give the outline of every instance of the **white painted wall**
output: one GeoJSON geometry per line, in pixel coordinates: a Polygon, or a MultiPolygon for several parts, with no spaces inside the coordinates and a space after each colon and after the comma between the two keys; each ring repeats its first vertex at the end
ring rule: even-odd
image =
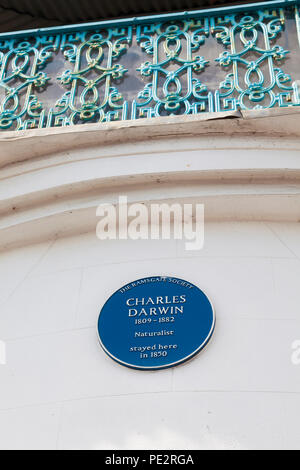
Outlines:
{"type": "MultiPolygon", "coordinates": [[[[170,147],[161,162],[156,154],[156,165],[165,165],[165,185],[156,185],[154,176],[157,170],[151,159],[151,145],[159,147],[159,140],[147,146],[148,158],[140,152],[134,157],[136,164],[130,167],[134,176],[142,165],[148,169],[148,185],[143,194],[144,180],[139,178],[130,188],[116,173],[107,187],[102,180],[96,184],[96,175],[101,179],[101,168],[117,168],[126,146],[119,146],[117,154],[102,157],[111,149],[104,147],[94,151],[93,158],[96,165],[94,187],[70,180],[81,173],[68,171],[66,177],[70,182],[69,190],[61,193],[62,186],[55,188],[54,171],[68,168],[67,158],[73,166],[72,155],[59,157],[57,151],[44,158],[38,157],[4,167],[0,172],[0,238],[0,339],[6,344],[6,365],[0,365],[0,449],[7,449],[89,449],[116,448],[205,449],[300,448],[300,367],[292,364],[292,343],[300,337],[300,289],[299,158],[299,140],[295,135],[293,147],[281,139],[274,143],[264,136],[265,146],[257,146],[256,154],[246,149],[254,142],[249,135],[237,157],[228,154],[222,159],[221,141],[216,136],[205,158],[201,154],[202,141],[189,137],[177,143],[182,153],[174,155],[174,168],[170,147]],[[217,318],[216,331],[208,347],[189,363],[170,370],[152,372],[136,371],[118,365],[105,355],[98,343],[96,326],[100,308],[111,293],[127,282],[149,275],[169,275],[186,279],[202,288],[214,302],[217,318]],[[204,249],[199,252],[186,252],[183,241],[99,241],[95,234],[95,206],[100,202],[112,200],[129,188],[132,200],[174,200],[203,200],[205,191],[209,193],[204,249]],[[276,168],[268,169],[267,164],[271,157],[269,145],[277,145],[276,168]],[[221,168],[230,161],[236,165],[227,180],[221,168]],[[72,234],[68,234],[68,210],[75,213],[72,234]],[[181,165],[181,178],[171,186],[176,166],[181,165]],[[209,177],[205,187],[204,180],[208,165],[218,164],[209,177]],[[197,146],[195,154],[182,150],[186,144],[197,146]],[[190,178],[185,174],[184,167],[194,169],[190,178]],[[13,245],[8,250],[8,233],[13,245]],[[34,196],[34,182],[40,185],[34,196]],[[15,192],[24,193],[19,201],[15,192]],[[27,238],[22,245],[22,233],[27,238]]],[[[82,179],[90,171],[89,152],[81,155],[82,179]]],[[[227,146],[238,146],[238,140],[222,136],[227,146]]],[[[166,153],[168,144],[164,141],[160,146],[166,153]]]]}
{"type": "Polygon", "coordinates": [[[291,364],[292,342],[300,337],[300,260],[300,228],[298,223],[207,223],[205,249],[196,255],[186,252],[182,242],[168,241],[98,241],[93,233],[49,242],[5,253],[0,256],[1,296],[0,332],[7,345],[7,364],[0,366],[0,448],[7,448],[166,448],[278,448],[299,447],[300,383],[300,367],[291,364]],[[206,350],[189,363],[170,370],[155,372],[134,371],[118,365],[106,356],[98,344],[96,326],[99,310],[108,296],[126,282],[154,274],[178,276],[201,286],[213,300],[217,315],[217,328],[212,341],[206,350]]]}

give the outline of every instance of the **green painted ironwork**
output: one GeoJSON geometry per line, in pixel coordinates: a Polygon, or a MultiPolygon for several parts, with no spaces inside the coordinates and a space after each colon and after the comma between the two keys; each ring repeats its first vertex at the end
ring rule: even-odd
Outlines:
{"type": "Polygon", "coordinates": [[[283,107],[287,106],[292,102],[299,104],[298,90],[297,85],[292,83],[292,77],[279,66],[290,52],[276,43],[277,36],[283,31],[285,23],[284,10],[273,10],[257,11],[253,15],[249,14],[243,16],[237,15],[232,15],[228,17],[212,19],[212,31],[217,39],[228,49],[220,54],[216,61],[225,69],[232,68],[220,85],[220,89],[216,91],[216,111],[232,109],[253,109],[270,108],[276,105],[283,107]]]}
{"type": "Polygon", "coordinates": [[[109,29],[105,31],[105,37],[100,31],[93,34],[82,32],[74,34],[64,34],[61,39],[61,49],[66,59],[70,64],[74,64],[74,68],[68,68],[57,78],[62,85],[71,88],[56,103],[54,110],[50,110],[49,116],[50,120],[48,125],[71,124],[83,123],[96,120],[97,122],[127,119],[127,104],[114,85],[116,81],[124,76],[128,69],[116,61],[125,53],[132,38],[132,27],[118,29],[109,29]]]}
{"type": "Polygon", "coordinates": [[[119,21],[110,25],[101,23],[79,27],[36,31],[0,36],[0,130],[18,130],[142,118],[243,109],[259,109],[300,105],[298,84],[300,79],[300,21],[299,2],[295,0],[278,0],[261,4],[202,12],[193,12],[119,21]],[[298,44],[292,55],[284,45],[292,39],[290,35],[298,35],[298,44]],[[290,27],[293,21],[296,27],[290,27]]]}
{"type": "Polygon", "coordinates": [[[154,24],[147,26],[138,26],[137,31],[137,40],[141,47],[152,59],[145,62],[137,69],[143,77],[152,77],[151,83],[146,84],[144,88],[138,95],[138,99],[133,101],[132,116],[135,119],[139,117],[156,117],[162,115],[179,113],[183,111],[186,114],[192,113],[196,114],[205,111],[213,111],[213,95],[197,76],[205,69],[209,62],[203,56],[196,54],[204,43],[206,38],[209,34],[209,21],[206,17],[201,19],[185,21],[180,24],[154,24]],[[160,77],[163,83],[159,84],[160,77]],[[183,85],[185,81],[185,91],[183,85]]]}
{"type": "Polygon", "coordinates": [[[57,50],[59,46],[59,37],[42,36],[30,41],[26,38],[15,41],[14,39],[3,41],[0,46],[0,62],[1,66],[0,85],[4,93],[1,103],[0,124],[0,128],[4,129],[8,129],[16,125],[18,129],[23,129],[29,127],[35,127],[35,124],[43,120],[45,113],[42,104],[35,92],[40,89],[46,87],[50,79],[47,73],[43,71],[47,63],[51,60],[53,52],[57,50]]]}

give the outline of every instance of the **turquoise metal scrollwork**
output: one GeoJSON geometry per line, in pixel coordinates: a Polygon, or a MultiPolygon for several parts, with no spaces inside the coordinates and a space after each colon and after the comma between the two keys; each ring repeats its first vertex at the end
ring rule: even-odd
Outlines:
{"type": "Polygon", "coordinates": [[[230,72],[226,75],[225,79],[220,85],[220,89],[216,91],[216,111],[232,109],[255,109],[270,108],[275,106],[284,107],[288,106],[292,103],[299,104],[298,90],[297,85],[292,83],[292,77],[279,66],[290,52],[274,42],[283,30],[285,23],[284,11],[280,9],[276,11],[272,10],[259,11],[242,16],[238,14],[232,15],[222,18],[212,18],[212,32],[222,44],[230,49],[221,53],[216,60],[224,69],[230,68],[230,72]]]}
{"type": "Polygon", "coordinates": [[[51,59],[53,54],[59,48],[59,38],[54,36],[44,36],[38,36],[29,40],[25,38],[20,40],[5,40],[0,43],[0,64],[1,68],[0,79],[0,86],[4,95],[1,102],[0,123],[0,128],[5,129],[13,128],[24,129],[31,127],[43,127],[45,116],[45,112],[43,106],[36,93],[37,91],[46,87],[51,78],[43,70],[51,59]]]}
{"type": "Polygon", "coordinates": [[[0,130],[19,130],[131,119],[152,118],[163,116],[244,109],[260,109],[300,105],[298,84],[300,79],[300,67],[295,58],[300,52],[300,0],[276,0],[254,5],[248,5],[135,19],[118,20],[113,23],[100,23],[11,34],[0,35],[0,130]],[[292,34],[298,35],[299,48],[291,54],[286,44],[292,34]],[[288,28],[293,20],[297,27],[288,28]]]}
{"type": "Polygon", "coordinates": [[[146,84],[144,88],[138,95],[138,99],[133,101],[132,112],[133,118],[144,117],[156,117],[162,115],[171,115],[181,112],[187,114],[192,113],[196,114],[202,111],[213,111],[213,95],[197,76],[209,63],[203,56],[196,54],[204,43],[209,33],[209,22],[207,18],[168,24],[160,24],[137,26],[137,40],[141,47],[153,59],[145,62],[137,69],[143,77],[152,77],[151,83],[146,84]]]}
{"type": "Polygon", "coordinates": [[[105,38],[103,33],[99,32],[92,34],[84,32],[73,35],[63,35],[61,39],[61,49],[70,64],[74,64],[73,68],[67,68],[58,79],[62,85],[70,89],[57,102],[54,109],[49,112],[54,125],[84,123],[92,121],[98,122],[127,119],[127,103],[114,85],[115,81],[122,79],[127,71],[125,67],[116,61],[126,50],[132,39],[132,27],[122,29],[109,29],[105,31],[105,38]]]}

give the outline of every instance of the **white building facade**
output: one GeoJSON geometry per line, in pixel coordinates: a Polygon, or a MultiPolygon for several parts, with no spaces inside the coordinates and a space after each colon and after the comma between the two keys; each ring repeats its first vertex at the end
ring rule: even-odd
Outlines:
{"type": "MultiPolygon", "coordinates": [[[[36,114],[35,108],[17,116],[12,127],[0,134],[0,445],[1,449],[280,449],[299,448],[300,436],[298,421],[300,410],[300,183],[300,137],[296,79],[287,91],[271,88],[266,92],[277,104],[245,107],[236,88],[229,110],[225,95],[220,98],[221,109],[216,109],[217,95],[193,101],[186,97],[189,113],[159,113],[161,104],[178,103],[180,93],[166,92],[160,103],[146,109],[146,119],[105,120],[101,122],[76,122],[78,115],[89,109],[71,108],[64,116],[70,125],[59,127],[45,124],[51,113],[36,114]],[[129,282],[152,275],[171,276],[187,280],[205,291],[214,304],[217,321],[214,336],[203,352],[185,364],[165,370],[143,371],[128,369],[111,360],[100,347],[97,334],[97,322],[101,308],[110,295],[129,282]],[[199,203],[205,206],[204,247],[198,251],[186,251],[184,240],[99,240],[96,235],[97,207],[104,202],[117,205],[120,195],[127,195],[129,203],[199,203]],[[195,112],[195,102],[204,106],[203,113],[195,112]]],[[[277,89],[281,83],[282,75],[277,78],[277,89]]],[[[273,56],[269,54],[267,60],[269,67],[273,56]]],[[[175,40],[169,39],[170,49],[175,40]]]]}

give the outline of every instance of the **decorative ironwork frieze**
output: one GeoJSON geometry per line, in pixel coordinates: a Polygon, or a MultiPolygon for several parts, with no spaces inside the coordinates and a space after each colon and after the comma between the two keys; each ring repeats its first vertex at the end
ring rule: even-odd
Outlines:
{"type": "Polygon", "coordinates": [[[162,115],[172,115],[177,113],[194,114],[205,111],[213,112],[213,94],[209,92],[207,87],[198,77],[210,62],[198,53],[209,34],[209,21],[207,17],[202,19],[162,24],[157,24],[138,26],[136,38],[141,47],[148,55],[150,59],[142,63],[138,70],[143,77],[151,77],[151,82],[147,83],[142,91],[138,93],[137,99],[133,101],[132,112],[133,119],[141,117],[156,117],[162,115]]]}
{"type": "Polygon", "coordinates": [[[285,18],[283,9],[278,10],[271,10],[259,11],[242,15],[238,14],[212,19],[212,31],[215,36],[226,48],[216,60],[220,66],[229,71],[215,94],[216,111],[225,110],[270,108],[275,106],[284,107],[289,105],[293,102],[298,103],[298,93],[297,86],[293,83],[291,75],[284,71],[284,60],[290,52],[275,41],[285,28],[285,18]]]}
{"type": "Polygon", "coordinates": [[[278,0],[255,8],[250,6],[207,13],[198,12],[143,19],[121,20],[109,25],[101,23],[74,28],[18,33],[14,35],[0,35],[0,130],[19,130],[132,119],[153,118],[162,116],[244,109],[259,109],[277,107],[300,106],[298,85],[300,78],[300,19],[299,2],[295,0],[278,0]]]}
{"type": "Polygon", "coordinates": [[[53,125],[98,122],[127,119],[127,104],[115,85],[118,80],[123,78],[127,70],[119,61],[120,57],[125,54],[132,39],[132,28],[109,29],[104,32],[91,33],[85,32],[61,36],[61,49],[66,59],[71,67],[66,68],[57,79],[62,85],[68,89],[56,103],[54,109],[49,110],[53,125]]]}
{"type": "Polygon", "coordinates": [[[41,127],[45,116],[45,111],[39,96],[38,91],[45,89],[51,79],[45,70],[47,64],[52,58],[54,52],[58,50],[60,43],[60,38],[57,36],[45,36],[47,35],[33,38],[24,38],[17,40],[11,39],[0,42],[0,58],[1,72],[0,77],[1,97],[0,128],[5,129],[15,128],[20,129],[25,129],[28,127],[41,127]]]}

